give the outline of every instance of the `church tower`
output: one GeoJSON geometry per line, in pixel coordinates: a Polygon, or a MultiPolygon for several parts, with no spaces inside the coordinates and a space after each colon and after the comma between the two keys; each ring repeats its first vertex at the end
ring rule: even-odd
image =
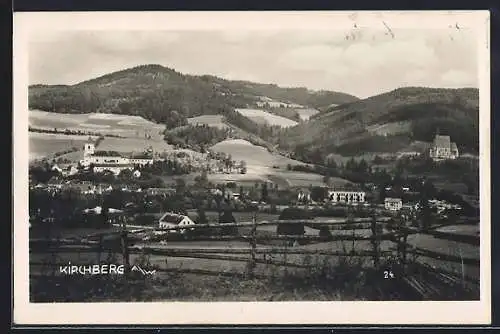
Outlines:
{"type": "Polygon", "coordinates": [[[94,155],[95,149],[95,145],[92,141],[90,137],[86,143],[85,142],[84,149],[84,159],[85,159],[89,158],[93,153],[94,155]]]}

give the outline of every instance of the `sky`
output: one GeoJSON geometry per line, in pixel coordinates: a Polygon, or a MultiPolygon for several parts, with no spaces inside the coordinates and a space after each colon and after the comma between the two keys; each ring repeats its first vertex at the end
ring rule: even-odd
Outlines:
{"type": "Polygon", "coordinates": [[[392,30],[393,36],[387,31],[364,28],[345,32],[321,30],[273,31],[144,31],[40,31],[30,36],[29,51],[29,84],[73,84],[109,73],[143,64],[159,64],[183,73],[199,75],[210,74],[229,79],[253,81],[263,83],[272,83],[288,87],[306,87],[313,90],[331,90],[347,93],[363,98],[406,86],[419,86],[453,88],[468,87],[478,87],[478,69],[477,42],[473,33],[462,29],[432,29],[392,30]]]}

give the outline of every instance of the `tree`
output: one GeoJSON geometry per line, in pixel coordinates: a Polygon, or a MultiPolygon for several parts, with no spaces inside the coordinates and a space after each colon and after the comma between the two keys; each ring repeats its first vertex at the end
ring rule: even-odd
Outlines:
{"type": "Polygon", "coordinates": [[[197,210],[197,215],[198,217],[196,223],[199,224],[207,224],[208,222],[208,220],[206,216],[205,211],[203,208],[199,207],[197,210]]]}
{"type": "Polygon", "coordinates": [[[267,183],[263,183],[261,189],[261,201],[266,202],[267,202],[268,198],[268,194],[267,183]]]}
{"type": "Polygon", "coordinates": [[[379,202],[384,203],[386,196],[387,198],[387,193],[385,188],[386,188],[385,184],[381,184],[379,187],[379,202]]]}
{"type": "Polygon", "coordinates": [[[318,202],[322,201],[327,197],[328,191],[326,187],[323,187],[315,186],[313,187],[312,187],[310,195],[312,200],[316,202],[318,202]]]}
{"type": "Polygon", "coordinates": [[[357,165],[356,168],[358,172],[364,174],[366,173],[368,169],[368,165],[366,161],[363,159],[361,159],[357,165]]]}
{"type": "Polygon", "coordinates": [[[126,181],[131,179],[133,175],[133,173],[132,171],[128,169],[125,169],[121,171],[119,175],[118,175],[121,180],[125,180],[126,181]]]}
{"type": "Polygon", "coordinates": [[[381,164],[385,161],[378,155],[376,155],[373,160],[373,164],[381,164]]]}
{"type": "Polygon", "coordinates": [[[240,186],[239,188],[240,200],[243,200],[241,201],[245,200],[244,195],[244,191],[243,186],[240,186]]]}
{"type": "Polygon", "coordinates": [[[423,196],[422,196],[419,202],[419,213],[418,218],[420,223],[420,227],[425,231],[426,230],[432,225],[432,221],[433,219],[431,209],[430,210],[428,199],[423,196]]]}
{"type": "MultiPolygon", "coordinates": [[[[279,223],[277,227],[277,234],[282,235],[303,235],[305,232],[305,225],[302,223],[279,223]]],[[[311,219],[311,218],[307,211],[295,207],[291,207],[283,210],[279,217],[279,220],[289,220],[300,219],[298,220],[307,219],[311,219]]]]}
{"type": "MultiPolygon", "coordinates": [[[[219,220],[219,224],[235,224],[236,222],[235,218],[230,210],[225,210],[223,214],[220,216],[219,220]]],[[[238,228],[234,226],[226,226],[222,227],[221,232],[224,235],[237,235],[238,233],[238,228]]]]}
{"type": "Polygon", "coordinates": [[[180,178],[176,179],[176,194],[178,195],[182,195],[185,193],[186,189],[186,183],[184,179],[180,178]]]}
{"type": "Polygon", "coordinates": [[[247,166],[246,161],[242,160],[241,159],[240,164],[241,173],[244,174],[246,173],[247,166]],[[244,173],[243,171],[244,169],[244,173]]]}
{"type": "Polygon", "coordinates": [[[208,178],[207,173],[206,171],[202,171],[202,173],[198,176],[196,176],[194,180],[195,180],[195,184],[199,187],[206,188],[208,184],[208,178]]]}

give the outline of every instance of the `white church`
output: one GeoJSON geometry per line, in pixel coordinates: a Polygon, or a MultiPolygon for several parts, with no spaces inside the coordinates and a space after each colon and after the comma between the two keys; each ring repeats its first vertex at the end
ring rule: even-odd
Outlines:
{"type": "Polygon", "coordinates": [[[125,157],[118,152],[96,151],[94,142],[90,139],[85,143],[84,148],[83,160],[79,161],[81,165],[87,167],[93,164],[93,171],[97,173],[99,172],[110,171],[117,175],[122,171],[127,169],[132,171],[136,165],[144,166],[153,163],[152,153],[150,156],[143,155],[139,156],[125,157]]]}

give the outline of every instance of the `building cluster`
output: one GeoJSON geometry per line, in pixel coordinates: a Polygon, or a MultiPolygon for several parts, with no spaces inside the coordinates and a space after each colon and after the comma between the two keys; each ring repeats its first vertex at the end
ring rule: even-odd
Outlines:
{"type": "Polygon", "coordinates": [[[151,190],[147,189],[142,189],[135,185],[129,185],[125,184],[119,185],[114,185],[102,183],[94,183],[89,181],[67,180],[61,179],[57,177],[53,177],[45,184],[40,183],[35,185],[31,185],[29,189],[37,189],[44,190],[55,193],[66,190],[70,190],[75,191],[82,194],[88,195],[109,193],[113,190],[120,190],[126,192],[145,192],[147,193],[151,190]]]}
{"type": "Polygon", "coordinates": [[[437,213],[440,214],[446,211],[447,210],[461,210],[461,206],[456,204],[452,204],[445,201],[436,199],[431,199],[433,200],[429,200],[429,207],[432,208],[436,209],[437,213]]]}
{"type": "Polygon", "coordinates": [[[108,171],[116,175],[120,174],[124,170],[134,170],[135,166],[145,166],[154,162],[152,149],[145,153],[139,155],[125,156],[117,152],[109,151],[95,151],[95,144],[90,140],[84,145],[84,151],[83,158],[80,162],[81,165],[85,167],[93,166],[93,171],[97,173],[108,171]]]}
{"type": "Polygon", "coordinates": [[[332,203],[346,203],[350,204],[355,203],[365,203],[365,199],[366,193],[363,191],[358,191],[338,190],[331,190],[333,191],[328,191],[328,197],[332,203]]]}
{"type": "Polygon", "coordinates": [[[393,211],[398,211],[402,209],[403,205],[402,199],[400,198],[390,198],[388,197],[384,199],[384,207],[386,210],[393,211]]]}
{"type": "MultiPolygon", "coordinates": [[[[359,190],[328,190],[327,195],[327,200],[333,203],[339,203],[349,204],[353,205],[366,203],[366,192],[359,190]]],[[[312,202],[311,195],[310,191],[301,189],[298,192],[297,198],[298,202],[312,202]]]]}

